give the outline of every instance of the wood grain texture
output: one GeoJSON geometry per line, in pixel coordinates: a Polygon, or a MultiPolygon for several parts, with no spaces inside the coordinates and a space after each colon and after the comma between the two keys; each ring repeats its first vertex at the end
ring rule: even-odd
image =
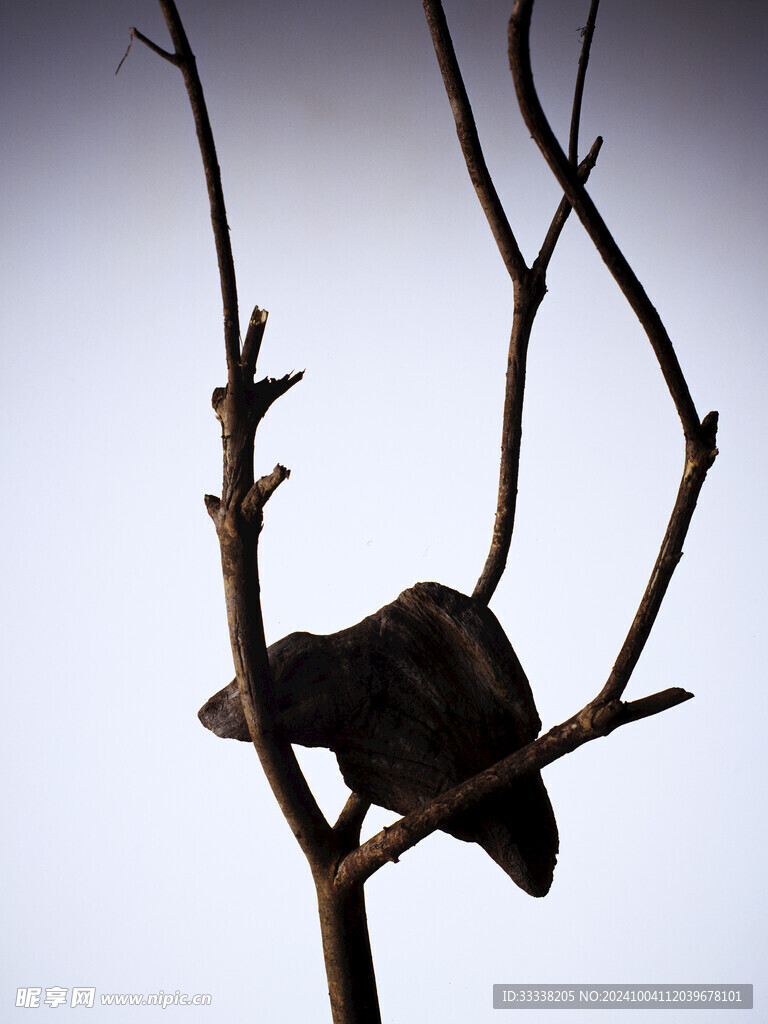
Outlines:
{"type": "MultiPolygon", "coordinates": [[[[417,809],[430,799],[522,747],[538,735],[541,725],[527,678],[503,630],[492,612],[481,602],[436,583],[418,583],[392,602],[348,629],[326,636],[295,632],[272,645],[268,652],[282,726],[293,744],[328,747],[335,752],[346,784],[364,799],[402,814],[417,809]]],[[[539,897],[549,891],[559,843],[554,815],[539,772],[517,779],[511,788],[451,822],[449,832],[462,840],[477,842],[526,892],[539,897]]],[[[212,697],[198,714],[203,724],[219,736],[250,740],[234,682],[212,697]]]]}

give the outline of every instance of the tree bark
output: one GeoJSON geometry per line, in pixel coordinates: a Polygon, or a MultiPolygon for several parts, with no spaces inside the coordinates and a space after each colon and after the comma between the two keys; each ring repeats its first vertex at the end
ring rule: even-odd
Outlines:
{"type": "Polygon", "coordinates": [[[381,1018],[367,922],[363,883],[343,891],[334,887],[332,879],[316,879],[318,907],[329,994],[334,1024],[381,1024],[381,1018]]]}

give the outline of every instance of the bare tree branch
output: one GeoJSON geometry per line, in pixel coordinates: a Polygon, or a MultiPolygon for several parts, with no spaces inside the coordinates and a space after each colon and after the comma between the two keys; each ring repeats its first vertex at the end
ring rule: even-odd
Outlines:
{"type": "MultiPolygon", "coordinates": [[[[651,579],[613,670],[601,692],[576,715],[469,779],[439,795],[360,846],[360,832],[369,801],[353,792],[333,828],[326,820],[304,778],[278,708],[264,636],[257,554],[264,505],[290,472],[280,465],[258,480],[253,479],[255,430],[271,404],[302,378],[302,373],[254,381],[267,313],[255,307],[241,351],[236,280],[216,150],[195,59],[173,0],[159,0],[176,51],[167,52],[134,28],[131,36],[182,71],[195,122],[204,167],[221,282],[228,384],[214,391],[213,404],[222,426],[223,477],[221,498],[205,496],[218,535],[237,689],[250,736],[279,805],[308,860],[315,883],[333,1014],[336,1024],[379,1024],[380,1018],[366,919],[363,884],[373,872],[460,815],[580,746],[623,725],[667,710],[693,696],[676,687],[628,703],[620,700],[657,615],[677,562],[704,478],[715,457],[716,413],[700,422],[668,336],[656,312],[590,200],[584,185],[600,150],[600,138],[578,165],[578,138],[585,77],[599,1],[593,0],[585,29],[574,94],[568,157],[561,150],[545,119],[534,90],[528,50],[528,33],[533,0],[516,0],[510,24],[510,61],[522,114],[565,193],[532,267],[526,265],[488,172],[440,0],[422,0],[468,171],[514,287],[514,311],[507,370],[499,491],[493,541],[473,597],[487,605],[503,573],[514,527],[527,351],[535,315],[546,292],[546,270],[572,205],[649,336],[682,422],[686,440],[686,461],[681,485],[651,579]]],[[[511,749],[507,739],[489,754],[487,729],[481,733],[485,758],[478,765],[511,749]]],[[[541,726],[530,697],[534,726],[517,741],[533,737],[541,726]]],[[[465,763],[453,779],[470,770],[465,763]]],[[[352,785],[364,792],[363,778],[352,785]]]]}
{"type": "MultiPolygon", "coordinates": [[[[529,35],[533,0],[516,0],[509,26],[509,46],[510,64],[520,107],[529,129],[570,202],[645,330],[656,355],[681,420],[686,441],[685,466],[679,491],[651,578],[610,677],[598,700],[616,700],[622,695],[654,623],[673,572],[682,554],[682,547],[701,487],[717,453],[716,444],[717,413],[711,413],[700,423],[672,343],[658,314],[593,204],[577,172],[565,156],[549,126],[535,90],[530,62],[529,35]]],[[[585,36],[585,48],[593,30],[597,3],[593,0],[585,36]]],[[[579,142],[571,131],[571,154],[579,142]]]]}
{"type": "Polygon", "coordinates": [[[263,505],[289,472],[278,465],[272,474],[254,483],[253,460],[256,427],[272,402],[301,379],[302,373],[253,383],[256,358],[268,315],[256,308],[250,322],[244,356],[241,362],[237,288],[220,173],[211,126],[194,57],[174,1],[158,0],[176,51],[170,55],[134,29],[133,35],[182,71],[196,128],[204,168],[221,282],[228,386],[214,390],[213,404],[222,426],[223,456],[222,499],[206,495],[206,505],[216,527],[220,545],[231,644],[242,705],[252,740],[279,805],[314,871],[324,871],[331,858],[332,832],[306,782],[292,748],[281,727],[268,662],[261,609],[257,551],[263,505]]]}
{"type": "Polygon", "coordinates": [[[677,496],[652,574],[635,617],[607,682],[597,699],[599,701],[618,700],[623,694],[654,624],[674,571],[682,556],[684,541],[706,476],[718,453],[715,446],[718,415],[713,411],[703,421],[700,436],[686,443],[685,467],[677,496]]]}
{"type": "Polygon", "coordinates": [[[490,550],[472,596],[488,605],[504,572],[514,529],[522,436],[522,420],[526,373],[527,355],[534,318],[545,293],[544,273],[533,274],[526,272],[525,285],[516,288],[513,321],[507,363],[505,395],[502,423],[502,440],[497,504],[490,550]]]}
{"type": "MultiPolygon", "coordinates": [[[[490,550],[472,596],[488,604],[505,570],[514,529],[522,436],[522,421],[527,355],[534,319],[546,291],[546,270],[571,209],[568,199],[563,196],[532,269],[527,273],[523,283],[515,292],[515,303],[508,359],[502,429],[500,472],[496,512],[490,550]]],[[[585,180],[595,163],[603,140],[599,136],[578,170],[585,180]]]]}
{"type": "Polygon", "coordinates": [[[270,474],[262,477],[254,483],[242,503],[241,511],[246,520],[253,520],[262,515],[264,506],[279,485],[290,476],[290,470],[283,466],[278,464],[270,474]]]}
{"type": "MultiPolygon", "coordinates": [[[[527,355],[534,319],[546,291],[546,272],[556,245],[572,208],[565,195],[560,202],[532,268],[526,267],[522,277],[514,279],[514,311],[507,366],[497,506],[491,543],[487,558],[472,595],[487,604],[495,591],[506,567],[514,529],[522,432],[522,423],[527,355]]],[[[587,29],[583,40],[572,110],[571,135],[574,147],[578,148],[578,130],[589,51],[597,8],[597,0],[593,0],[587,29]]],[[[599,136],[576,172],[584,182],[594,166],[602,144],[599,136]]],[[[448,30],[443,17],[443,33],[447,38],[448,30]]]]}
{"type": "Polygon", "coordinates": [[[429,802],[424,807],[405,816],[370,839],[345,857],[337,871],[336,886],[343,891],[360,884],[387,863],[396,862],[402,854],[455,817],[478,805],[485,799],[506,789],[519,776],[539,770],[594,739],[607,735],[622,725],[665,711],[691,698],[692,694],[680,688],[672,688],[637,701],[589,704],[574,716],[501,761],[429,802]]]}
{"type": "Polygon", "coordinates": [[[592,40],[594,32],[599,0],[592,0],[586,26],[582,30],[582,46],[577,73],[569,136],[569,159],[571,164],[576,166],[578,162],[578,151],[580,122],[584,87],[592,40]]]}
{"type": "MultiPolygon", "coordinates": [[[[595,25],[599,0],[592,0],[587,22],[582,32],[582,44],[579,60],[573,100],[569,134],[569,159],[575,167],[578,163],[579,132],[585,82],[595,25]]],[[[571,206],[565,195],[560,203],[540,250],[536,261],[539,266],[547,267],[563,227],[570,213],[571,206]]],[[[578,167],[579,179],[585,183],[595,163],[603,142],[602,137],[597,137],[587,156],[578,167]]]]}
{"type": "MultiPolygon", "coordinates": [[[[344,853],[359,842],[359,829],[366,809],[357,799],[351,802],[335,830],[328,824],[308,786],[281,721],[268,660],[261,607],[257,552],[265,502],[289,473],[279,464],[272,473],[254,482],[254,443],[257,426],[272,402],[301,379],[302,373],[254,382],[255,366],[268,314],[257,307],[253,312],[241,355],[236,281],[220,175],[212,133],[194,57],[173,0],[159,0],[176,52],[172,56],[140,36],[152,50],[181,68],[193,114],[204,166],[219,267],[224,314],[227,385],[214,391],[213,404],[222,426],[223,476],[221,499],[206,495],[206,506],[216,526],[219,541],[231,646],[239,695],[249,733],[272,791],[310,866],[315,884],[334,1024],[381,1024],[362,885],[341,894],[333,886],[334,867],[344,853]]],[[[244,886],[252,884],[248,870],[239,872],[244,886]]]]}
{"type": "Polygon", "coordinates": [[[253,379],[268,316],[268,312],[256,306],[252,312],[242,349],[241,360],[242,371],[247,379],[253,379]]]}
{"type": "Polygon", "coordinates": [[[131,42],[127,51],[117,70],[119,71],[129,52],[133,39],[137,39],[159,56],[177,67],[181,67],[181,60],[178,55],[165,50],[155,43],[136,28],[132,26],[131,31],[131,42]]]}
{"type": "Polygon", "coordinates": [[[529,34],[533,0],[516,0],[509,24],[509,60],[519,104],[525,122],[564,192],[644,329],[653,348],[682,423],[686,439],[695,438],[700,432],[701,424],[671,341],[658,313],[614,239],[578,176],[577,169],[571,165],[549,126],[536,92],[530,63],[529,34]]]}
{"type": "MultiPolygon", "coordinates": [[[[362,881],[436,829],[505,787],[521,774],[540,769],[592,739],[609,734],[618,727],[668,709],[693,696],[676,687],[627,704],[620,700],[654,623],[673,572],[682,554],[682,546],[704,479],[717,454],[716,443],[717,413],[711,413],[700,423],[667,333],[640,285],[588,199],[583,183],[590,167],[575,167],[578,144],[578,127],[585,74],[598,2],[593,0],[584,38],[571,122],[570,145],[572,166],[561,151],[547,124],[533,89],[527,38],[532,0],[517,0],[510,25],[510,59],[521,109],[529,126],[566,194],[564,203],[574,206],[610,269],[619,264],[622,273],[615,275],[651,340],[679,412],[686,437],[686,463],[679,491],[650,582],[613,670],[599,695],[572,718],[508,757],[401,819],[348,855],[339,866],[336,883],[343,890],[362,881]]],[[[512,532],[519,456],[526,353],[533,319],[543,294],[543,268],[538,293],[530,290],[537,264],[516,283],[515,314],[508,369],[501,476],[494,543],[473,596],[487,602],[502,574],[512,532]]],[[[561,202],[542,248],[544,265],[548,261],[568,210],[561,202]]]]}
{"type": "Polygon", "coordinates": [[[423,0],[423,5],[438,62],[453,114],[459,141],[470,177],[507,270],[514,282],[520,281],[528,270],[488,170],[480,143],[472,111],[440,0],[423,0]]]}
{"type": "MultiPolygon", "coordinates": [[[[564,196],[561,200],[543,242],[536,260],[534,266],[547,269],[559,237],[572,209],[569,200],[564,196]]],[[[582,181],[586,181],[595,164],[603,143],[602,137],[598,137],[585,158],[579,166],[579,176],[582,181]]]]}
{"type": "Polygon", "coordinates": [[[182,72],[193,115],[204,168],[219,270],[223,306],[225,343],[228,371],[228,385],[234,393],[239,393],[242,386],[242,378],[239,372],[240,338],[236,277],[220,173],[213,136],[202,87],[197,70],[195,57],[189,43],[174,0],[158,0],[175,48],[175,54],[168,53],[134,28],[131,33],[154,52],[179,68],[182,72]]]}

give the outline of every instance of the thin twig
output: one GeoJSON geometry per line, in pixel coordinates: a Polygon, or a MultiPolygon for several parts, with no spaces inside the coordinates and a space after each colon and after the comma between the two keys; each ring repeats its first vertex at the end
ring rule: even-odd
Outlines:
{"type": "MultiPolygon", "coordinates": [[[[506,566],[514,529],[522,436],[522,421],[527,353],[535,315],[545,292],[545,273],[571,208],[567,198],[562,198],[533,267],[515,293],[515,305],[508,357],[503,418],[499,485],[493,535],[487,559],[473,592],[474,598],[488,604],[500,581],[506,566]]],[[[603,140],[599,136],[578,171],[586,179],[594,165],[603,140]]]]}
{"type": "MultiPolygon", "coordinates": [[[[500,581],[506,566],[514,530],[522,437],[522,424],[527,355],[534,319],[546,291],[546,272],[556,245],[571,210],[568,198],[562,197],[532,268],[515,281],[513,322],[508,355],[503,416],[499,482],[493,532],[489,552],[473,593],[476,599],[488,604],[500,581]]],[[[571,136],[578,148],[578,128],[591,40],[597,8],[596,0],[590,11],[590,21],[583,40],[572,109],[571,136]]],[[[582,180],[586,180],[595,164],[603,141],[598,137],[587,156],[576,171],[582,180]]],[[[446,89],[457,91],[457,87],[450,79],[446,81],[446,89]]],[[[443,17],[442,34],[450,41],[447,26],[443,17]]]]}
{"type": "MultiPolygon", "coordinates": [[[[565,195],[561,200],[545,237],[534,265],[546,269],[549,264],[559,237],[572,209],[571,205],[565,195]]],[[[598,136],[587,155],[579,166],[579,174],[582,181],[586,181],[591,171],[594,167],[603,142],[602,137],[598,136]]]]}
{"type": "Polygon", "coordinates": [[[194,120],[205,174],[220,277],[224,320],[225,345],[228,371],[228,385],[234,394],[241,394],[242,378],[239,372],[240,336],[236,278],[220,172],[215,145],[202,87],[196,67],[196,61],[188,40],[174,0],[158,0],[175,48],[175,54],[169,54],[137,31],[133,30],[136,37],[155,52],[182,70],[194,120]]]}
{"type": "Polygon", "coordinates": [[[544,156],[599,252],[644,328],[656,355],[681,420],[686,442],[685,464],[682,481],[654,569],[639,607],[608,681],[597,701],[617,700],[623,693],[655,621],[674,570],[682,554],[682,547],[704,479],[717,454],[716,441],[717,413],[711,413],[700,422],[672,343],[658,314],[595,207],[576,171],[565,156],[548,123],[535,90],[530,62],[529,37],[533,0],[516,0],[509,26],[509,47],[510,65],[522,114],[544,156]]]}
{"type": "Polygon", "coordinates": [[[535,89],[530,61],[529,36],[533,0],[516,0],[509,24],[509,51],[510,65],[520,108],[526,124],[564,192],[644,329],[652,346],[681,420],[686,439],[695,438],[700,430],[700,421],[669,336],[658,314],[637,277],[615,241],[581,181],[576,168],[571,165],[549,126],[535,89]]]}
{"type": "MultiPolygon", "coordinates": [[[[717,415],[712,413],[700,424],[666,332],[652,324],[651,338],[683,423],[686,439],[686,464],[678,496],[654,571],[617,662],[600,694],[572,718],[520,750],[401,819],[347,856],[339,867],[336,884],[342,889],[358,884],[387,862],[393,861],[427,835],[492,794],[504,789],[519,775],[538,770],[586,742],[608,734],[620,726],[666,710],[693,696],[677,687],[625,704],[620,699],[654,622],[675,567],[703,482],[717,452],[715,445],[717,415]]],[[[515,486],[519,452],[525,354],[538,301],[529,291],[535,270],[539,269],[535,263],[532,274],[526,274],[516,291],[515,320],[509,362],[517,361],[508,378],[503,437],[510,450],[502,454],[502,475],[494,541],[499,550],[492,550],[474,595],[487,601],[503,570],[508,544],[514,519],[515,486]],[[505,460],[509,476],[505,482],[505,460]],[[501,528],[508,532],[502,539],[501,528]]],[[[536,109],[527,48],[527,34],[532,0],[517,0],[510,27],[510,58],[522,111],[536,109]],[[518,51],[522,45],[527,61],[520,62],[518,51]]],[[[586,218],[590,211],[581,200],[586,194],[581,179],[586,176],[583,167],[570,167],[558,145],[559,181],[566,193],[564,202],[572,204],[589,230],[601,236],[602,228],[586,218]]],[[[571,125],[572,160],[575,165],[583,81],[598,2],[593,2],[582,51],[571,125]]],[[[561,202],[537,262],[547,264],[568,211],[561,202]]],[[[647,322],[651,317],[644,294],[638,283],[630,288],[634,295],[633,309],[640,305],[647,322]]],[[[536,138],[537,120],[525,118],[536,138]]],[[[549,128],[538,106],[538,119],[549,128]]],[[[552,145],[548,137],[540,146],[552,145]]]]}
{"type": "Polygon", "coordinates": [[[527,273],[524,284],[516,288],[513,321],[508,354],[502,426],[502,439],[497,504],[490,550],[472,596],[487,605],[493,595],[504,572],[514,529],[522,436],[522,423],[527,355],[534,318],[545,293],[544,272],[535,276],[527,273]]]}
{"type": "Polygon", "coordinates": [[[268,312],[256,306],[251,315],[242,350],[241,359],[242,370],[247,379],[252,379],[255,373],[256,365],[268,317],[268,312]]]}
{"type": "Polygon", "coordinates": [[[513,281],[520,281],[528,270],[486,165],[472,111],[440,0],[423,0],[423,5],[438,62],[453,114],[459,141],[469,175],[487,219],[505,266],[513,281]]]}
{"type": "Polygon", "coordinates": [[[135,29],[131,29],[129,41],[127,48],[122,58],[117,67],[115,72],[115,76],[118,75],[123,65],[127,59],[129,55],[131,50],[135,32],[135,29]]]}
{"type": "Polygon", "coordinates": [[[676,499],[657,559],[643,597],[610,675],[596,702],[620,699],[623,694],[655,622],[674,571],[682,556],[684,542],[699,495],[707,474],[718,453],[715,446],[718,415],[714,412],[705,417],[700,436],[687,444],[684,470],[676,499]]]}
{"type": "MultiPolygon", "coordinates": [[[[574,166],[578,164],[579,133],[585,83],[596,19],[599,0],[592,0],[587,24],[582,31],[582,42],[575,85],[569,133],[569,157],[574,166]]],[[[549,263],[555,247],[572,207],[565,195],[561,201],[539,252],[535,265],[545,269],[549,263]]],[[[579,181],[586,182],[595,164],[603,142],[602,138],[598,136],[586,157],[578,167],[579,181]]]]}
{"type": "Polygon", "coordinates": [[[131,41],[124,57],[117,69],[118,71],[127,57],[130,51],[133,39],[137,39],[141,42],[153,52],[162,58],[177,67],[181,67],[182,61],[178,54],[172,53],[164,49],[158,45],[136,28],[132,26],[131,31],[131,41]]]}
{"type": "Polygon", "coordinates": [[[592,0],[586,26],[582,30],[582,46],[580,55],[575,88],[569,136],[569,160],[574,167],[578,162],[578,155],[579,133],[583,93],[592,40],[594,32],[599,0],[592,0]]]}

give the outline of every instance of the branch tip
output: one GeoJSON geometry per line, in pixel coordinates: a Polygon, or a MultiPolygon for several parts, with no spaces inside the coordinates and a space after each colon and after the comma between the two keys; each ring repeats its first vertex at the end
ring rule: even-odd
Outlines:
{"type": "MultiPolygon", "coordinates": [[[[546,271],[562,231],[572,209],[568,198],[564,195],[559,204],[541,247],[534,265],[539,271],[546,271]]],[[[603,143],[602,137],[598,136],[587,155],[579,165],[577,173],[580,181],[586,182],[591,172],[594,168],[603,143]]]]}
{"type": "MultiPolygon", "coordinates": [[[[136,28],[132,27],[130,31],[131,37],[131,44],[129,44],[129,51],[132,44],[133,39],[137,39],[141,42],[156,54],[165,60],[177,67],[181,67],[183,63],[181,56],[176,53],[171,53],[155,43],[136,28]]],[[[128,51],[123,59],[128,56],[128,51]]]]}
{"type": "Polygon", "coordinates": [[[249,525],[240,513],[250,500],[255,515],[288,473],[282,465],[253,486],[254,431],[273,398],[296,382],[244,381],[236,277],[216,147],[196,62],[174,0],[158,0],[175,52],[167,52],[134,28],[131,35],[181,70],[193,117],[203,165],[220,278],[228,386],[215,389],[211,400],[222,425],[224,468],[221,498],[208,495],[204,501],[219,533],[231,645],[241,702],[254,746],[281,810],[313,868],[319,864],[331,829],[310,790],[290,744],[285,739],[279,724],[264,635],[257,571],[258,524],[249,525]]]}
{"type": "Polygon", "coordinates": [[[614,722],[608,731],[612,731],[619,726],[661,713],[687,701],[693,698],[694,694],[679,687],[672,687],[640,699],[620,704],[614,722]]]}
{"type": "Polygon", "coordinates": [[[509,23],[508,46],[510,66],[521,113],[528,129],[603,260],[642,326],[653,349],[680,418],[686,440],[697,435],[700,423],[689,389],[670,339],[659,315],[579,178],[576,168],[563,151],[548,122],[535,87],[530,59],[529,34],[533,0],[516,0],[509,23]]]}
{"type": "Polygon", "coordinates": [[[267,311],[255,306],[250,318],[241,355],[241,364],[244,376],[249,380],[253,378],[268,317],[267,311]]]}
{"type": "Polygon", "coordinates": [[[252,521],[261,517],[264,506],[280,484],[290,476],[290,470],[278,463],[270,474],[263,476],[252,485],[242,504],[241,511],[246,520],[252,521]]]}
{"type": "Polygon", "coordinates": [[[128,46],[126,50],[115,71],[114,75],[117,76],[122,67],[129,55],[133,42],[135,29],[131,27],[130,32],[130,37],[128,46]]]}
{"type": "Polygon", "coordinates": [[[716,441],[719,418],[719,413],[716,411],[710,411],[704,418],[701,423],[701,432],[703,440],[707,443],[716,456],[718,452],[716,445],[716,441]]]}
{"type": "Polygon", "coordinates": [[[599,154],[602,148],[604,141],[603,136],[597,136],[587,155],[579,166],[580,173],[583,170],[588,171],[594,168],[599,154]]]}
{"type": "Polygon", "coordinates": [[[582,44],[576,79],[569,137],[569,160],[575,166],[578,162],[578,142],[584,87],[592,40],[594,32],[599,0],[592,0],[586,26],[580,29],[582,44]]]}
{"type": "Polygon", "coordinates": [[[424,10],[445,88],[453,114],[456,130],[468,173],[506,268],[513,282],[521,280],[527,271],[527,267],[493,182],[485,160],[466,88],[461,73],[441,0],[422,0],[424,10]]]}
{"type": "Polygon", "coordinates": [[[204,497],[204,502],[209,515],[216,525],[220,522],[221,502],[217,496],[206,494],[204,497]]]}

